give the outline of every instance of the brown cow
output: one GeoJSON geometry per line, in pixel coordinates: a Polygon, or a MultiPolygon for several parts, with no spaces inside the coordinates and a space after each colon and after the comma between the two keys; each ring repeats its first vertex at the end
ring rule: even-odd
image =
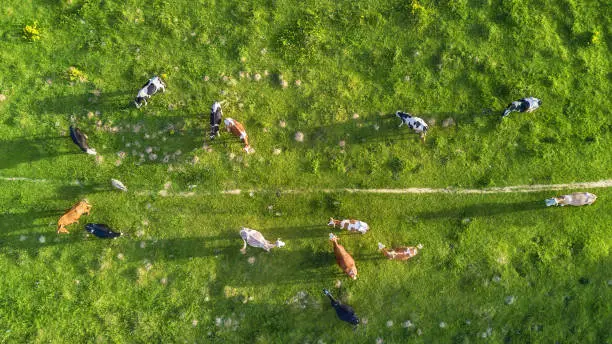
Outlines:
{"type": "Polygon", "coordinates": [[[225,126],[227,131],[232,133],[233,135],[237,136],[244,142],[245,146],[244,148],[245,152],[250,153],[253,151],[249,144],[248,140],[248,136],[245,130],[243,125],[237,121],[236,121],[231,118],[226,118],[224,121],[225,126]]]}
{"type": "Polygon", "coordinates": [[[336,259],[337,263],[341,268],[348,276],[354,280],[358,279],[357,278],[357,269],[354,260],[350,254],[345,250],[343,246],[338,244],[337,241],[338,238],[332,233],[328,234],[330,239],[333,243],[334,248],[334,252],[336,259]]]}
{"type": "Polygon", "coordinates": [[[69,233],[65,226],[78,222],[81,215],[85,213],[89,215],[91,209],[91,205],[85,200],[81,200],[62,215],[58,221],[57,233],[69,233]]]}
{"type": "Polygon", "coordinates": [[[390,250],[386,248],[383,244],[379,242],[378,247],[386,257],[392,260],[407,260],[417,255],[419,250],[423,248],[423,245],[420,244],[415,247],[395,247],[390,250]]]}

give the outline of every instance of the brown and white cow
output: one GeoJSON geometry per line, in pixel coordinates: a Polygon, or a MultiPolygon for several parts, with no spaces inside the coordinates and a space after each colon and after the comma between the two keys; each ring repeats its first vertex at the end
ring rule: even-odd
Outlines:
{"type": "Polygon", "coordinates": [[[338,238],[332,233],[330,233],[329,237],[333,244],[334,252],[337,263],[340,267],[348,276],[354,280],[358,279],[357,278],[357,269],[354,260],[350,254],[346,251],[344,247],[337,242],[338,238]]]}
{"type": "Polygon", "coordinates": [[[269,252],[271,248],[278,247],[282,247],[286,244],[279,239],[274,243],[267,241],[261,233],[255,230],[243,227],[241,226],[240,235],[244,243],[240,253],[246,254],[246,250],[247,244],[253,247],[259,247],[269,252]]]}
{"type": "Polygon", "coordinates": [[[91,209],[91,205],[85,200],[81,200],[62,215],[58,221],[57,233],[69,233],[65,226],[78,222],[79,219],[82,214],[89,214],[91,209]]]}
{"type": "Polygon", "coordinates": [[[243,125],[239,122],[231,118],[225,118],[224,122],[226,130],[241,139],[245,145],[244,149],[246,153],[250,153],[253,151],[249,144],[248,140],[248,136],[245,130],[243,125]]]}
{"type": "Polygon", "coordinates": [[[545,200],[547,206],[551,206],[555,205],[560,206],[570,205],[575,206],[589,205],[594,203],[598,197],[592,193],[586,192],[576,192],[571,194],[550,198],[545,200]]]}
{"type": "Polygon", "coordinates": [[[357,220],[352,219],[336,220],[331,217],[328,225],[334,227],[338,226],[343,229],[347,230],[351,232],[358,232],[364,234],[370,229],[367,223],[357,220]]]}
{"type": "Polygon", "coordinates": [[[387,249],[383,244],[379,242],[378,244],[378,248],[385,256],[391,260],[407,260],[413,257],[418,254],[419,250],[423,248],[423,245],[420,244],[415,247],[396,247],[391,249],[387,249]]]}

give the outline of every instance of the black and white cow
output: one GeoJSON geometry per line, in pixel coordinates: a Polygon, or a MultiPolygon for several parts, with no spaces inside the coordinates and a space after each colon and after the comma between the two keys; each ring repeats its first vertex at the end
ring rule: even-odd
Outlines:
{"type": "Polygon", "coordinates": [[[517,101],[513,101],[505,110],[502,117],[506,117],[512,112],[530,112],[534,111],[539,108],[542,103],[540,99],[532,97],[524,98],[517,101]]]}
{"type": "Polygon", "coordinates": [[[162,92],[165,92],[165,88],[166,86],[163,82],[158,76],[154,76],[154,77],[148,80],[139,91],[135,100],[135,104],[138,109],[143,105],[147,105],[146,98],[150,98],[154,94],[161,89],[162,92]]]}
{"type": "Polygon", "coordinates": [[[210,138],[211,140],[215,138],[217,136],[219,136],[219,126],[221,122],[223,113],[222,112],[221,106],[219,102],[215,102],[212,107],[211,109],[210,116],[210,123],[211,127],[210,138]]]}
{"type": "Polygon", "coordinates": [[[400,118],[402,121],[399,126],[400,128],[404,124],[408,125],[409,128],[414,130],[415,132],[420,134],[422,140],[424,140],[428,127],[427,123],[422,119],[405,112],[397,111],[396,116],[400,118]]]}
{"type": "Polygon", "coordinates": [[[73,142],[84,152],[91,155],[96,155],[97,153],[95,149],[89,147],[88,144],[87,139],[89,138],[85,134],[81,132],[79,128],[75,128],[72,126],[70,126],[70,136],[73,142]]]}

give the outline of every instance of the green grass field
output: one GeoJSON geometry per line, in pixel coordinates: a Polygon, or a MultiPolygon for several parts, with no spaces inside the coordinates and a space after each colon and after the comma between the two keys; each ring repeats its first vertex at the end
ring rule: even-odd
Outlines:
{"type": "Polygon", "coordinates": [[[260,1],[154,1],[4,0],[0,5],[0,266],[0,342],[241,343],[401,343],[409,341],[432,343],[612,343],[612,215],[611,188],[493,194],[359,194],[318,192],[323,189],[435,187],[476,188],[605,180],[611,178],[611,3],[603,1],[552,0],[532,1],[260,1]],[[351,281],[336,267],[326,225],[330,216],[365,220],[373,229],[363,236],[335,231],[358,264],[359,280],[351,281]],[[244,155],[239,140],[226,134],[209,143],[208,113],[213,101],[223,101],[224,114],[245,124],[255,154],[244,155]],[[270,240],[280,237],[288,246],[268,252],[252,248],[240,255],[239,226],[258,229],[270,240]],[[324,287],[353,306],[365,322],[355,331],[339,321],[321,291],[324,287]],[[578,208],[545,208],[543,199],[572,191],[589,191],[599,195],[595,205],[578,208]],[[55,224],[63,212],[81,198],[87,198],[94,208],[64,235],[55,235],[55,224]],[[169,90],[152,97],[148,106],[137,110],[132,103],[140,86],[153,75],[162,75],[169,90]],[[407,262],[388,261],[376,250],[379,240],[387,245],[425,245],[418,256],[407,262]],[[431,125],[425,144],[392,114],[402,109],[425,119],[431,125]],[[509,102],[530,95],[544,100],[535,113],[514,113],[502,120],[501,113],[509,102]],[[105,223],[128,234],[108,242],[87,236],[82,227],[89,222],[105,223]],[[67,135],[70,124],[82,128],[99,157],[82,154],[67,135]],[[130,190],[127,194],[110,189],[110,177],[122,180],[130,190]],[[254,194],[222,195],[219,190],[258,189],[254,194]],[[293,140],[296,132],[304,133],[304,143],[293,140]],[[284,192],[297,189],[310,191],[301,195],[284,192]]]}

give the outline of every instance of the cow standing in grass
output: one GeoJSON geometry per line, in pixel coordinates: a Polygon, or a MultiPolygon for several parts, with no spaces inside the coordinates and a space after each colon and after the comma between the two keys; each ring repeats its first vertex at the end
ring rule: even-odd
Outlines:
{"type": "Polygon", "coordinates": [[[567,205],[576,206],[588,205],[592,204],[597,200],[597,196],[591,193],[587,192],[578,192],[567,195],[564,195],[552,198],[546,199],[545,201],[547,206],[552,206],[554,205],[559,206],[563,206],[567,205]]]}
{"type": "Polygon", "coordinates": [[[346,251],[344,247],[337,242],[338,238],[332,233],[328,235],[331,242],[332,240],[334,252],[337,263],[341,268],[351,279],[356,280],[357,278],[357,269],[354,260],[350,254],[346,251]]]}
{"type": "Polygon", "coordinates": [[[57,233],[69,233],[65,226],[78,222],[78,221],[82,214],[89,214],[91,209],[91,205],[86,200],[82,200],[74,205],[62,215],[58,221],[57,233]]]}
{"type": "Polygon", "coordinates": [[[278,248],[285,246],[285,243],[279,239],[274,243],[267,241],[261,233],[255,230],[243,227],[241,227],[240,234],[244,244],[241,250],[240,250],[242,254],[246,254],[246,249],[247,245],[254,247],[259,247],[269,252],[271,248],[280,247],[278,248]]]}
{"type": "Polygon", "coordinates": [[[397,111],[396,116],[401,119],[400,127],[405,124],[411,129],[420,135],[421,140],[424,142],[428,127],[427,123],[422,119],[405,112],[397,111]]]}
{"type": "Polygon", "coordinates": [[[423,245],[420,244],[415,247],[397,247],[390,249],[386,248],[383,244],[379,242],[378,244],[378,248],[385,256],[391,260],[407,260],[413,257],[418,254],[419,250],[423,248],[423,245]]]}
{"type": "Polygon", "coordinates": [[[138,109],[143,105],[147,105],[147,98],[149,98],[160,90],[165,93],[165,89],[166,85],[163,82],[158,76],[154,76],[154,77],[147,81],[139,91],[135,100],[135,104],[138,109]]]}
{"type": "Polygon", "coordinates": [[[69,129],[72,141],[84,152],[91,155],[96,155],[97,153],[95,149],[89,147],[88,143],[88,139],[87,135],[81,132],[79,128],[75,128],[71,125],[69,129]]]}
{"type": "Polygon", "coordinates": [[[505,110],[502,117],[506,117],[512,112],[532,112],[539,108],[542,103],[540,99],[532,97],[524,98],[517,101],[513,101],[505,110]]]}
{"type": "Polygon", "coordinates": [[[360,321],[359,317],[356,315],[354,310],[351,306],[343,304],[339,301],[335,299],[327,289],[323,289],[323,293],[329,298],[332,306],[336,311],[338,318],[353,325],[359,325],[360,321]]]}
{"type": "Polygon", "coordinates": [[[243,149],[244,149],[246,153],[250,153],[253,151],[249,144],[248,140],[248,136],[245,130],[243,125],[237,121],[231,118],[224,119],[224,123],[227,131],[240,138],[241,142],[242,140],[245,145],[243,149]]]}
{"type": "Polygon", "coordinates": [[[211,140],[218,136],[219,136],[219,126],[221,122],[223,113],[222,112],[221,105],[219,102],[215,102],[212,107],[211,109],[210,116],[210,123],[211,127],[210,138],[211,140]]]}
{"type": "Polygon", "coordinates": [[[330,222],[329,220],[328,226],[332,226],[334,229],[337,226],[350,232],[358,232],[364,234],[369,230],[369,226],[367,223],[357,220],[351,219],[337,220],[330,217],[330,222]]]}

